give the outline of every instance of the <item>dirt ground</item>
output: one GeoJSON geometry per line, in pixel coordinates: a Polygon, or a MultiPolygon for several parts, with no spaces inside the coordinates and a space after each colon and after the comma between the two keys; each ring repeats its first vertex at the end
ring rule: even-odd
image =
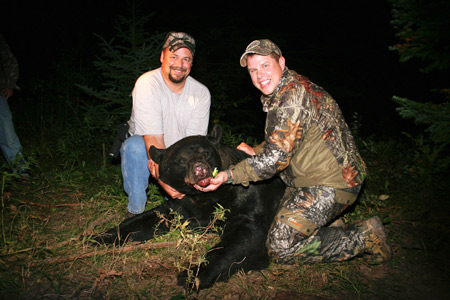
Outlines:
{"type": "Polygon", "coordinates": [[[394,255],[388,263],[381,265],[370,265],[361,257],[348,262],[312,265],[271,265],[267,270],[236,274],[229,282],[219,282],[209,289],[187,294],[182,287],[176,285],[177,269],[175,265],[180,256],[179,250],[173,245],[161,249],[137,248],[121,253],[117,249],[100,247],[96,249],[76,239],[83,230],[95,230],[93,222],[117,222],[123,217],[112,209],[113,216],[105,214],[99,219],[92,216],[98,205],[106,205],[85,198],[82,192],[72,190],[53,192],[43,189],[29,191],[13,189],[5,200],[2,215],[3,237],[8,236],[8,230],[14,226],[17,236],[36,246],[26,249],[17,249],[0,257],[0,299],[307,299],[450,299],[449,219],[445,213],[407,214],[415,217],[404,218],[405,212],[398,208],[390,208],[390,221],[386,226],[394,255]]]}

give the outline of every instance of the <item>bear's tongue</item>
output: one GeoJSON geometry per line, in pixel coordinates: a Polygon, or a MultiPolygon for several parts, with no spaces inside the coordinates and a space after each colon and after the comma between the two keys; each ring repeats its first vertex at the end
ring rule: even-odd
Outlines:
{"type": "Polygon", "coordinates": [[[197,182],[198,185],[204,187],[208,186],[210,183],[211,177],[206,177],[208,178],[205,178],[197,182]]]}

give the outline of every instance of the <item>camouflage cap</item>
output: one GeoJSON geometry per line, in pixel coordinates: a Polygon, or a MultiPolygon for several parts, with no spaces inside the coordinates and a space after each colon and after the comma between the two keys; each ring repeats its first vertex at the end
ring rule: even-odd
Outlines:
{"type": "Polygon", "coordinates": [[[272,53],[273,52],[280,56],[282,56],[282,52],[281,51],[277,45],[271,41],[267,39],[259,39],[261,40],[256,40],[250,43],[247,47],[244,53],[241,57],[240,60],[240,64],[243,68],[247,66],[247,55],[250,54],[268,55],[272,53]]]}
{"type": "Polygon", "coordinates": [[[193,56],[195,52],[195,42],[194,38],[190,35],[186,33],[182,32],[169,32],[166,37],[163,45],[163,49],[168,48],[169,48],[169,50],[173,52],[179,49],[180,48],[188,48],[191,52],[193,56]]]}

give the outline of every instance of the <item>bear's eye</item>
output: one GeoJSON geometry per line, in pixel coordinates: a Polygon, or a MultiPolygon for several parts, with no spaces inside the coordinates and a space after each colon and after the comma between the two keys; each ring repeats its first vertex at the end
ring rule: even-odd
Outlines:
{"type": "Polygon", "coordinates": [[[210,157],[211,153],[211,151],[210,150],[206,150],[206,149],[201,152],[201,153],[203,157],[208,158],[210,157]]]}
{"type": "Polygon", "coordinates": [[[186,164],[184,159],[180,157],[181,158],[177,158],[176,161],[177,164],[183,166],[187,165],[186,164]]]}

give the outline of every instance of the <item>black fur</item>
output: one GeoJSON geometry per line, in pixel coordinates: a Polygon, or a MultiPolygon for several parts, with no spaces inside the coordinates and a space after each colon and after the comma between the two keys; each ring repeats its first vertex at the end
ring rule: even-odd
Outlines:
{"type": "MultiPolygon", "coordinates": [[[[217,204],[231,211],[227,213],[220,242],[206,254],[207,264],[201,267],[198,276],[200,289],[211,287],[217,280],[226,280],[240,269],[245,271],[262,269],[268,266],[269,260],[265,243],[267,232],[277,210],[278,205],[284,191],[284,186],[280,179],[276,178],[244,187],[240,185],[222,185],[217,191],[208,193],[197,191],[191,184],[210,176],[214,168],[222,171],[232,164],[236,164],[247,156],[244,152],[220,144],[222,134],[220,126],[215,126],[208,136],[191,136],[181,140],[165,150],[150,148],[150,155],[155,162],[159,163],[160,179],[186,195],[182,200],[171,199],[159,206],[140,215],[125,220],[118,226],[95,238],[99,242],[111,243],[128,239],[135,241],[145,241],[151,239],[156,235],[164,233],[168,230],[163,224],[159,225],[155,232],[155,226],[160,220],[156,212],[169,216],[170,208],[191,221],[191,226],[207,226],[212,219],[212,214],[217,204]]],[[[185,284],[186,272],[179,275],[179,284],[185,284]]]]}

